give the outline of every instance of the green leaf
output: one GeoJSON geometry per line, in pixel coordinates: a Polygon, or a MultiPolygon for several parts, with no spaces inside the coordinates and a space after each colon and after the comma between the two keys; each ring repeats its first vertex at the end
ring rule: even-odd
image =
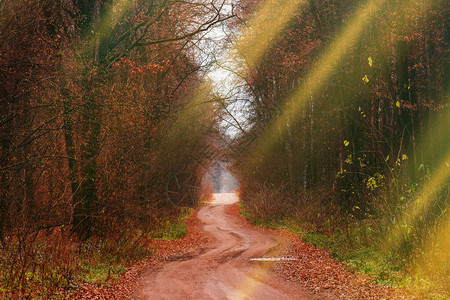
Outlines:
{"type": "Polygon", "coordinates": [[[389,155],[385,158],[385,162],[387,162],[389,160],[390,156],[389,155]]]}
{"type": "Polygon", "coordinates": [[[408,158],[406,154],[403,154],[402,156],[402,160],[407,160],[408,158]]]}

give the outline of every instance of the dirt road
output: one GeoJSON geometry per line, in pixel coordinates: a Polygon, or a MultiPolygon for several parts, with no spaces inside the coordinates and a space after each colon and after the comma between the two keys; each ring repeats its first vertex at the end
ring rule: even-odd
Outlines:
{"type": "Polygon", "coordinates": [[[237,218],[225,213],[226,207],[238,201],[237,196],[231,192],[226,194],[215,194],[215,198],[210,205],[204,207],[199,211],[198,217],[203,224],[205,232],[211,235],[212,242],[198,255],[167,263],[161,268],[146,275],[143,284],[143,288],[137,298],[142,299],[311,299],[297,286],[272,272],[275,262],[282,254],[287,242],[280,237],[264,232],[250,229],[237,218]]]}

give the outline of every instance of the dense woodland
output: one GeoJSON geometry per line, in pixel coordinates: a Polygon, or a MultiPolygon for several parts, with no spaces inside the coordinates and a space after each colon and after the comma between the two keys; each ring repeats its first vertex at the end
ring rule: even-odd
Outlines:
{"type": "MultiPolygon", "coordinates": [[[[149,254],[144,242],[174,224],[207,193],[203,178],[218,155],[218,145],[228,142],[224,156],[240,183],[240,196],[247,212],[253,220],[267,223],[285,221],[293,222],[308,232],[333,236],[342,231],[351,247],[370,247],[382,243],[379,254],[408,271],[421,262],[424,252],[430,259],[420,267],[430,274],[445,278],[449,276],[448,236],[449,230],[450,110],[448,80],[449,6],[444,0],[395,0],[373,1],[337,0],[280,1],[265,18],[262,34],[286,4],[296,3],[297,7],[283,29],[263,45],[247,43],[234,63],[240,79],[236,94],[225,99],[211,90],[204,71],[213,62],[205,52],[209,29],[225,23],[230,44],[240,41],[231,34],[257,26],[251,22],[263,1],[255,0],[234,1],[233,9],[222,1],[134,0],[0,0],[0,291],[3,295],[48,296],[73,286],[73,280],[90,265],[132,261],[149,254]],[[226,136],[223,124],[233,124],[239,132],[226,136]],[[229,108],[237,104],[244,110],[237,116],[229,108]],[[261,52],[260,58],[251,57],[251,52],[261,52]],[[180,182],[195,189],[181,189],[180,182]]],[[[256,29],[254,38],[261,41],[261,29],[256,29]]]]}
{"type": "MultiPolygon", "coordinates": [[[[449,66],[449,6],[445,1],[400,0],[372,1],[371,8],[361,1],[319,0],[302,3],[282,33],[273,38],[257,64],[251,55],[243,51],[240,63],[247,71],[241,77],[240,89],[249,95],[245,100],[229,98],[230,103],[242,102],[250,118],[234,126],[241,133],[231,141],[230,153],[241,187],[241,198],[253,219],[267,224],[293,221],[307,231],[336,238],[342,230],[346,233],[344,247],[381,247],[382,258],[412,270],[427,257],[421,267],[428,274],[434,274],[438,268],[443,279],[449,276],[448,235],[448,211],[450,203],[449,166],[450,137],[449,66]],[[363,20],[358,19],[362,13],[366,14],[363,20]]],[[[242,18],[251,18],[263,1],[243,1],[242,18]]],[[[264,21],[273,24],[277,22],[276,16],[268,15],[264,21]]]]}
{"type": "Polygon", "coordinates": [[[50,294],[61,285],[68,286],[83,262],[75,256],[98,254],[102,257],[114,256],[116,252],[124,256],[137,256],[142,239],[178,218],[185,211],[169,200],[167,194],[171,180],[187,181],[198,189],[189,191],[190,204],[198,202],[201,192],[199,184],[214,153],[212,139],[217,132],[213,107],[206,104],[208,113],[193,109],[181,114],[183,107],[194,100],[198,103],[208,100],[208,91],[199,75],[204,62],[194,56],[203,32],[226,19],[220,2],[152,1],[67,0],[55,1],[22,0],[18,1],[0,1],[0,188],[0,291],[32,292],[46,292],[50,294]]]}

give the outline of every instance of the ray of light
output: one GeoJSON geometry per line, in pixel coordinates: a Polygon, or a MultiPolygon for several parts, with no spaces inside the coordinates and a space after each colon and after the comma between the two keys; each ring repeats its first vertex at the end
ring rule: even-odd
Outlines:
{"type": "Polygon", "coordinates": [[[160,142],[157,146],[159,152],[162,157],[165,157],[175,149],[186,147],[196,141],[198,137],[205,135],[215,123],[215,117],[217,113],[217,108],[214,107],[213,101],[211,101],[212,95],[210,82],[204,82],[199,84],[197,88],[190,94],[184,106],[177,110],[170,122],[160,142]]]}
{"type": "MultiPolygon", "coordinates": [[[[398,250],[401,245],[410,235],[414,233],[415,226],[421,222],[424,216],[433,206],[439,199],[437,194],[444,186],[449,184],[450,180],[450,143],[446,149],[447,153],[441,160],[429,179],[423,185],[413,196],[413,200],[397,218],[395,222],[385,236],[383,243],[387,253],[398,250]]],[[[445,255],[436,255],[432,253],[435,245],[433,240],[438,240],[450,232],[449,228],[450,224],[450,207],[449,198],[444,201],[444,219],[438,227],[434,228],[435,232],[429,234],[428,238],[425,242],[425,247],[424,252],[421,258],[417,258],[419,267],[423,269],[424,265],[432,266],[437,270],[440,264],[427,262],[433,257],[436,262],[445,259],[445,255]],[[428,260],[427,256],[431,257],[428,260]]],[[[442,128],[441,132],[437,131],[437,139],[443,143],[450,141],[450,134],[446,129],[450,124],[450,107],[447,107],[447,112],[440,118],[434,121],[431,126],[434,128],[442,128]]],[[[446,95],[444,97],[444,103],[450,106],[450,97],[449,88],[447,87],[446,95]]],[[[422,143],[418,148],[422,151],[426,151],[430,144],[422,143]]],[[[446,242],[441,242],[440,245],[449,246],[450,250],[450,240],[447,235],[446,242]]],[[[436,5],[440,1],[435,1],[436,5]]]]}
{"type": "MultiPolygon", "coordinates": [[[[373,21],[375,16],[382,8],[386,4],[387,0],[367,0],[358,7],[353,16],[346,24],[332,44],[325,50],[311,70],[305,77],[305,82],[292,92],[288,98],[284,100],[280,115],[273,119],[269,126],[264,130],[253,144],[249,152],[247,163],[249,168],[253,168],[263,161],[265,156],[269,153],[287,132],[291,122],[295,122],[300,116],[303,109],[308,102],[330,79],[332,75],[336,73],[340,64],[345,57],[349,49],[354,46],[361,37],[366,27],[373,21]]],[[[412,10],[419,10],[428,9],[440,2],[440,0],[429,1],[418,6],[415,0],[404,0],[396,5],[402,7],[405,11],[412,10]]],[[[402,16],[395,14],[395,20],[400,22],[402,16]]],[[[377,38],[383,38],[380,33],[377,38]]],[[[401,26],[405,26],[409,24],[401,24],[401,26]]]]}
{"type": "MultiPolygon", "coordinates": [[[[246,278],[237,289],[232,292],[228,299],[238,300],[243,299],[247,299],[251,298],[257,293],[258,289],[266,280],[275,267],[277,262],[273,261],[265,261],[263,262],[259,261],[255,267],[250,271],[246,278]]],[[[278,253],[281,251],[277,251],[278,253]]]]}
{"type": "Polygon", "coordinates": [[[128,10],[132,6],[133,2],[133,0],[115,0],[106,14],[103,18],[100,23],[104,28],[99,29],[102,31],[105,30],[110,30],[115,23],[119,22],[128,10]]]}
{"type": "MultiPolygon", "coordinates": [[[[281,115],[273,121],[269,127],[257,140],[253,148],[249,157],[260,157],[266,155],[275,145],[279,138],[285,134],[290,122],[297,119],[311,95],[315,93],[326,84],[329,79],[345,56],[348,49],[354,45],[361,36],[366,26],[371,22],[378,11],[379,11],[386,0],[369,0],[359,6],[352,18],[343,29],[332,45],[323,54],[307,76],[307,83],[301,86],[290,95],[281,111],[281,115]]],[[[254,159],[251,165],[253,166],[259,161],[254,159]]]]}
{"type": "MultiPolygon", "coordinates": [[[[288,0],[284,1],[270,0],[266,0],[257,10],[254,16],[248,24],[248,27],[242,32],[241,37],[237,41],[236,46],[233,50],[236,50],[240,58],[245,60],[248,68],[252,69],[258,64],[265,53],[276,41],[291,20],[301,9],[307,2],[306,0],[288,0]]],[[[232,51],[228,54],[234,53],[232,51]]]]}
{"type": "MultiPolygon", "coordinates": [[[[258,8],[248,24],[239,35],[240,36],[234,44],[235,46],[228,50],[221,60],[219,59],[218,65],[226,65],[226,62],[233,61],[235,62],[244,60],[246,65],[246,70],[257,65],[265,53],[285,28],[289,22],[307,1],[305,0],[290,0],[284,1],[266,0],[258,8]]],[[[211,86],[219,86],[221,82],[208,82],[200,85],[192,94],[188,102],[183,109],[179,111],[179,115],[169,131],[170,132],[176,132],[180,130],[180,126],[185,129],[185,126],[179,124],[186,124],[189,118],[183,115],[190,115],[189,110],[193,108],[198,109],[198,106],[205,104],[204,110],[211,110],[207,97],[199,97],[203,100],[199,101],[198,94],[205,95],[204,90],[211,90],[211,86]]],[[[218,76],[211,76],[213,78],[218,76]]]]}
{"type": "MultiPolygon", "coordinates": [[[[227,99],[231,90],[252,70],[256,68],[267,51],[273,46],[294,17],[301,13],[303,7],[309,2],[306,0],[290,0],[284,1],[266,0],[261,2],[246,24],[241,26],[236,36],[235,40],[230,42],[230,47],[226,49],[225,53],[218,58],[216,66],[208,75],[213,81],[213,88],[218,96],[227,99]]],[[[236,123],[239,130],[244,131],[239,120],[245,119],[245,113],[231,109],[227,112],[236,123]]]]}
{"type": "MultiPolygon", "coordinates": [[[[413,232],[413,227],[420,223],[421,219],[437,200],[437,194],[444,186],[450,182],[450,149],[447,149],[448,152],[440,162],[437,168],[433,173],[429,180],[424,183],[422,187],[413,197],[414,200],[407,206],[405,210],[397,219],[395,223],[386,235],[385,244],[388,251],[390,251],[398,249],[403,241],[413,232]]],[[[449,111],[441,121],[448,124],[450,119],[450,113],[449,111]]],[[[448,198],[443,209],[450,209],[448,198]]],[[[448,133],[443,132],[444,136],[440,136],[441,139],[448,139],[448,133]]],[[[445,233],[445,230],[438,229],[439,232],[445,233]]],[[[450,216],[447,212],[447,217],[450,217],[450,216]]],[[[446,220],[446,222],[450,222],[450,220],[446,220]]],[[[439,124],[435,124],[437,127],[439,124]]]]}
{"type": "Polygon", "coordinates": [[[402,220],[398,222],[399,228],[396,229],[402,231],[401,228],[409,225],[415,223],[414,220],[421,216],[424,212],[429,206],[430,202],[434,200],[433,194],[441,188],[443,184],[447,183],[449,179],[450,175],[450,169],[449,165],[450,159],[450,150],[447,155],[444,159],[440,164],[438,168],[434,173],[432,177],[426,182],[421,190],[416,197],[417,200],[407,209],[403,216],[402,220]]]}
{"type": "Polygon", "coordinates": [[[450,210],[447,210],[442,223],[440,223],[435,233],[426,244],[422,256],[416,263],[416,273],[420,275],[441,274],[445,274],[449,275],[450,261],[450,214],[450,210]]]}
{"type": "Polygon", "coordinates": [[[233,291],[229,297],[226,297],[231,300],[238,300],[247,299],[254,295],[258,288],[261,284],[261,282],[264,282],[270,272],[272,268],[271,266],[264,268],[260,267],[254,268],[242,283],[239,288],[233,291]]]}
{"type": "MultiPolygon", "coordinates": [[[[361,5],[349,23],[345,26],[336,40],[324,53],[318,61],[315,67],[308,75],[307,83],[296,89],[286,101],[279,117],[274,120],[253,145],[248,156],[249,168],[253,168],[260,163],[276,144],[279,138],[285,134],[290,123],[297,118],[311,96],[321,89],[331,77],[345,56],[348,49],[352,47],[362,35],[364,29],[373,19],[376,13],[386,1],[381,0],[377,1],[368,1],[361,5]]],[[[390,232],[390,236],[397,238],[404,234],[404,229],[417,223],[418,218],[420,218],[430,206],[434,199],[433,194],[437,191],[447,182],[450,175],[450,151],[431,178],[416,196],[417,201],[410,205],[390,232]]],[[[428,9],[440,1],[429,1],[418,7],[415,2],[406,0],[398,4],[413,9],[428,9]]],[[[266,48],[262,46],[256,47],[255,55],[249,59],[251,66],[260,60],[264,52],[259,49],[268,49],[271,39],[267,39],[266,48]]],[[[440,229],[436,235],[447,240],[450,233],[450,220],[446,220],[440,229]]],[[[242,290],[251,290],[251,284],[243,285],[242,290]]],[[[395,242],[388,247],[396,247],[395,242]]],[[[444,248],[450,245],[444,242],[444,248]]],[[[409,24],[399,24],[404,27],[409,24]]]]}
{"type": "MultiPolygon", "coordinates": [[[[134,0],[113,0],[113,1],[104,13],[100,14],[100,12],[98,12],[99,15],[97,20],[93,20],[93,27],[90,33],[85,36],[86,43],[83,43],[80,49],[82,53],[88,53],[88,58],[94,58],[93,62],[95,62],[98,58],[100,42],[102,38],[106,38],[112,33],[114,29],[116,24],[122,21],[127,13],[132,7],[134,0]],[[90,55],[93,54],[93,57],[90,55]]],[[[96,9],[100,10],[100,8],[96,8],[96,9]]]]}
{"type": "MultiPolygon", "coordinates": [[[[348,49],[352,47],[361,37],[366,26],[372,22],[374,16],[386,1],[379,0],[377,1],[367,1],[359,7],[354,16],[343,29],[333,44],[326,50],[310,73],[306,76],[307,82],[294,91],[286,100],[279,117],[274,120],[255,142],[250,149],[247,162],[250,170],[263,161],[280,139],[287,131],[290,123],[298,118],[302,110],[311,97],[324,86],[334,73],[345,56],[348,49]]],[[[433,194],[441,188],[448,180],[450,173],[450,152],[430,179],[416,196],[417,201],[410,205],[390,231],[388,242],[390,249],[398,246],[397,242],[392,242],[392,238],[397,239],[404,234],[405,229],[415,225],[419,219],[434,201],[433,194]]],[[[411,10],[428,9],[441,1],[429,1],[421,6],[410,0],[406,0],[398,5],[411,10]]],[[[445,227],[440,234],[449,234],[445,227]]],[[[407,26],[411,24],[402,23],[398,26],[407,26]]],[[[258,54],[254,56],[259,59],[262,55],[258,54]]],[[[396,15],[396,20],[402,17],[396,15]]],[[[376,38],[382,38],[381,34],[376,38]]]]}
{"type": "Polygon", "coordinates": [[[95,26],[94,25],[92,40],[89,42],[94,42],[98,38],[97,34],[107,34],[114,29],[114,25],[121,21],[127,12],[132,6],[134,0],[114,0],[108,8],[105,13],[103,13],[95,26]]]}

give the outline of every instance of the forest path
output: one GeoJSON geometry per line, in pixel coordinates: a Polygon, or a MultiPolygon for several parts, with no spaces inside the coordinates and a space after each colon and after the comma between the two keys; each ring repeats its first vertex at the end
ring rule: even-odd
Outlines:
{"type": "Polygon", "coordinates": [[[153,271],[144,278],[143,288],[137,297],[139,299],[310,299],[300,287],[291,282],[287,281],[272,271],[276,262],[252,259],[266,257],[280,257],[289,243],[281,237],[250,228],[239,219],[226,213],[226,208],[238,201],[237,195],[233,193],[214,194],[214,200],[208,205],[199,210],[198,217],[201,222],[206,233],[212,236],[212,240],[199,255],[166,263],[163,267],[153,271]]]}

